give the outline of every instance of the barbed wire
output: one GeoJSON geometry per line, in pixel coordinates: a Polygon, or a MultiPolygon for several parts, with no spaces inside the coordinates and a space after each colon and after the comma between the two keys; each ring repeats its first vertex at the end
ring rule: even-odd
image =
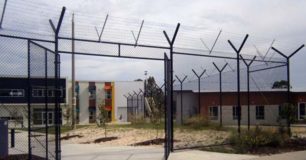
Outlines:
{"type": "MultiPolygon", "coordinates": [[[[30,0],[23,1],[15,1],[7,4],[7,19],[4,20],[4,29],[11,32],[16,32],[18,34],[24,33],[42,36],[53,36],[53,34],[49,24],[48,19],[54,19],[55,24],[61,10],[61,6],[54,7],[47,3],[30,0]]],[[[60,33],[60,36],[71,37],[71,20],[73,12],[75,17],[76,38],[95,39],[99,39],[95,29],[96,28],[101,29],[105,20],[107,13],[96,15],[90,15],[81,11],[75,11],[67,9],[60,33]]],[[[175,45],[176,48],[183,48],[190,49],[190,51],[205,48],[201,41],[206,43],[210,48],[216,39],[219,29],[213,30],[203,27],[197,27],[185,25],[181,25],[175,45]]],[[[125,18],[109,15],[109,17],[102,38],[104,40],[116,41],[130,43],[136,43],[131,32],[138,32],[142,20],[134,18],[125,18]]],[[[171,37],[176,26],[172,24],[162,23],[145,20],[142,31],[140,33],[139,44],[146,44],[166,46],[168,45],[162,31],[166,30],[171,37]]],[[[210,52],[220,54],[234,53],[227,42],[227,40],[240,43],[245,35],[244,34],[232,33],[222,29],[222,33],[216,43],[214,50],[210,52]]],[[[262,53],[269,49],[269,45],[274,38],[270,38],[250,36],[244,48],[248,54],[253,55],[257,54],[253,46],[254,44],[262,53]]],[[[277,41],[274,44],[280,46],[281,42],[277,41]]],[[[270,57],[276,56],[272,53],[269,53],[270,57]]]]}

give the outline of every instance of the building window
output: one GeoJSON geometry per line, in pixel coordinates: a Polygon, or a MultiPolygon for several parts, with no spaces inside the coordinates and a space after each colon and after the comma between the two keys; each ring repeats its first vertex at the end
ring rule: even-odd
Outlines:
{"type": "Polygon", "coordinates": [[[106,99],[111,99],[112,98],[111,95],[111,91],[106,91],[106,95],[105,93],[106,99]]]}
{"type": "Polygon", "coordinates": [[[96,111],[89,111],[89,123],[95,123],[96,121],[96,111]]]}
{"type": "Polygon", "coordinates": [[[80,120],[80,117],[78,111],[76,114],[76,124],[79,124],[80,120]]]}
{"type": "MultiPolygon", "coordinates": [[[[45,96],[45,92],[46,92],[48,97],[55,97],[55,89],[49,89],[48,88],[47,93],[45,89],[33,89],[32,92],[32,96],[35,97],[43,97],[45,96]]],[[[59,97],[62,97],[63,95],[63,90],[61,89],[59,89],[59,97]]]]}
{"type": "Polygon", "coordinates": [[[306,119],[305,108],[306,110],[305,105],[305,103],[300,103],[299,106],[299,119],[302,120],[306,119]]]}
{"type": "Polygon", "coordinates": [[[48,97],[54,97],[55,95],[54,90],[48,90],[48,97]]]}
{"type": "Polygon", "coordinates": [[[209,111],[210,119],[213,120],[217,120],[218,118],[218,107],[216,106],[212,106],[214,107],[209,107],[209,111]]]}
{"type": "Polygon", "coordinates": [[[264,106],[256,106],[256,119],[259,120],[263,120],[265,117],[264,106]]]}
{"type": "Polygon", "coordinates": [[[36,125],[45,125],[47,122],[49,126],[50,125],[54,124],[54,119],[55,121],[54,114],[54,109],[48,109],[46,113],[46,110],[42,108],[35,108],[37,109],[33,109],[33,124],[36,125]]]}
{"type": "Polygon", "coordinates": [[[44,90],[42,89],[33,89],[32,92],[32,96],[35,97],[43,97],[44,95],[44,90]]]}
{"type": "Polygon", "coordinates": [[[237,120],[238,119],[239,109],[238,111],[238,106],[233,106],[232,109],[233,120],[237,120]]]}
{"type": "Polygon", "coordinates": [[[24,90],[22,89],[0,89],[0,97],[24,97],[24,90]]]}
{"type": "MultiPolygon", "coordinates": [[[[53,89],[48,89],[48,97],[55,97],[55,91],[57,90],[53,89]]],[[[59,93],[58,91],[59,97],[63,97],[63,89],[59,89],[59,93]]]]}
{"type": "Polygon", "coordinates": [[[279,107],[279,116],[281,119],[285,119],[286,117],[285,113],[284,113],[282,105],[279,105],[278,109],[279,107]]]}
{"type": "Polygon", "coordinates": [[[42,112],[40,111],[36,111],[38,110],[34,109],[33,116],[33,124],[36,125],[42,125],[43,123],[42,116],[42,112]]]}

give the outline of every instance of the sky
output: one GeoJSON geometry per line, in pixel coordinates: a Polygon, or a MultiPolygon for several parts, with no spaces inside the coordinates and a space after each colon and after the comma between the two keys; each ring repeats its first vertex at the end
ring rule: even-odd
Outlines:
{"type": "MultiPolygon", "coordinates": [[[[177,48],[205,49],[199,40],[203,38],[209,49],[221,29],[223,31],[215,48],[216,51],[225,51],[231,54],[232,50],[226,41],[230,39],[238,46],[245,34],[251,35],[242,54],[257,55],[254,45],[256,45],[259,51],[264,54],[270,46],[271,42],[275,40],[274,46],[288,55],[301,45],[306,43],[306,23],[303,19],[306,14],[306,1],[298,0],[218,0],[214,1],[208,0],[192,0],[188,1],[178,0],[96,0],[47,0],[43,1],[25,0],[9,0],[3,24],[4,31],[25,31],[42,35],[53,35],[48,23],[49,18],[56,23],[62,6],[66,6],[67,10],[64,20],[61,35],[70,36],[70,27],[71,15],[75,12],[75,19],[77,36],[84,38],[96,39],[95,25],[100,31],[107,13],[110,17],[103,34],[102,40],[129,42],[134,41],[131,31],[137,34],[142,20],[144,20],[144,27],[139,40],[139,44],[155,44],[168,46],[162,34],[162,30],[166,30],[171,36],[177,23],[181,23],[182,27],[179,31],[176,44],[177,48]]],[[[148,71],[149,75],[154,76],[161,83],[163,79],[163,62],[153,61],[107,58],[83,56],[76,56],[76,78],[82,80],[133,80],[139,78],[145,78],[144,71],[148,71]]],[[[207,69],[207,73],[212,74],[218,73],[213,69],[212,60],[222,66],[225,62],[220,60],[203,59],[196,57],[183,57],[177,56],[174,71],[179,76],[187,75],[189,80],[196,79],[190,69],[200,70],[207,69]]],[[[306,55],[304,48],[291,59],[291,81],[294,90],[306,90],[306,72],[304,72],[306,55]]],[[[147,50],[137,47],[122,48],[126,55],[137,54],[163,56],[163,50],[147,50]]],[[[96,46],[92,44],[77,44],[77,51],[87,51],[89,47],[92,52],[112,52],[116,49],[109,46],[96,46]]],[[[62,76],[71,77],[71,62],[70,55],[62,55],[62,76]]],[[[68,41],[62,48],[69,49],[68,41]]],[[[274,52],[270,51],[268,56],[272,56],[274,52]]],[[[232,66],[234,62],[229,62],[232,66]]],[[[226,70],[231,70],[228,66],[226,70]]]]}

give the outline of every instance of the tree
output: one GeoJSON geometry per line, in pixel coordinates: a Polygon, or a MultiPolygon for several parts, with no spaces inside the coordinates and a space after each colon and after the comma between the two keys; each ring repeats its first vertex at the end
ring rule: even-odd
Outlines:
{"type": "Polygon", "coordinates": [[[288,88],[288,81],[284,80],[280,80],[282,81],[275,81],[273,84],[272,89],[283,89],[288,88]]]}
{"type": "Polygon", "coordinates": [[[102,101],[98,108],[99,108],[99,114],[97,118],[97,126],[99,127],[103,127],[104,129],[104,136],[107,137],[107,123],[109,120],[108,116],[108,112],[105,107],[105,103],[106,102],[102,101]]]}
{"type": "MultiPolygon", "coordinates": [[[[65,108],[65,109],[63,113],[62,113],[65,120],[66,120],[66,124],[68,125],[72,124],[70,120],[72,120],[72,115],[71,117],[72,113],[72,108],[67,106],[66,104],[64,108],[65,108]]],[[[73,128],[73,126],[70,127],[73,128]]]]}
{"type": "Polygon", "coordinates": [[[296,115],[297,111],[297,107],[294,105],[290,103],[285,103],[281,105],[280,113],[280,117],[286,119],[287,128],[287,132],[290,137],[291,135],[291,124],[295,122],[296,122],[297,118],[296,115]]]}
{"type": "Polygon", "coordinates": [[[162,119],[164,112],[164,94],[161,88],[159,88],[155,81],[154,77],[150,77],[147,79],[146,88],[146,96],[148,97],[148,101],[150,105],[151,109],[151,114],[149,115],[150,121],[153,125],[154,123],[154,127],[156,130],[156,138],[158,138],[159,131],[159,127],[162,123],[162,119]]]}

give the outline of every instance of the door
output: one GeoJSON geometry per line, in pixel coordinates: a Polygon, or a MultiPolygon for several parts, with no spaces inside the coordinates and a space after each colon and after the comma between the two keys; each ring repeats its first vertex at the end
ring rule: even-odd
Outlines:
{"type": "Polygon", "coordinates": [[[59,55],[56,54],[51,50],[35,42],[28,40],[28,89],[27,93],[28,101],[28,112],[27,116],[28,120],[28,131],[29,137],[28,141],[29,145],[29,159],[58,159],[60,142],[60,112],[59,99],[60,95],[59,80],[59,60],[59,55]],[[34,106],[40,105],[40,115],[37,113],[33,114],[34,106]],[[35,125],[35,118],[41,117],[41,125],[35,125]],[[49,92],[50,90],[54,90],[54,95],[49,92]],[[53,134],[48,133],[52,130],[56,132],[53,134]],[[40,91],[42,92],[36,95],[36,91],[40,91]]]}

